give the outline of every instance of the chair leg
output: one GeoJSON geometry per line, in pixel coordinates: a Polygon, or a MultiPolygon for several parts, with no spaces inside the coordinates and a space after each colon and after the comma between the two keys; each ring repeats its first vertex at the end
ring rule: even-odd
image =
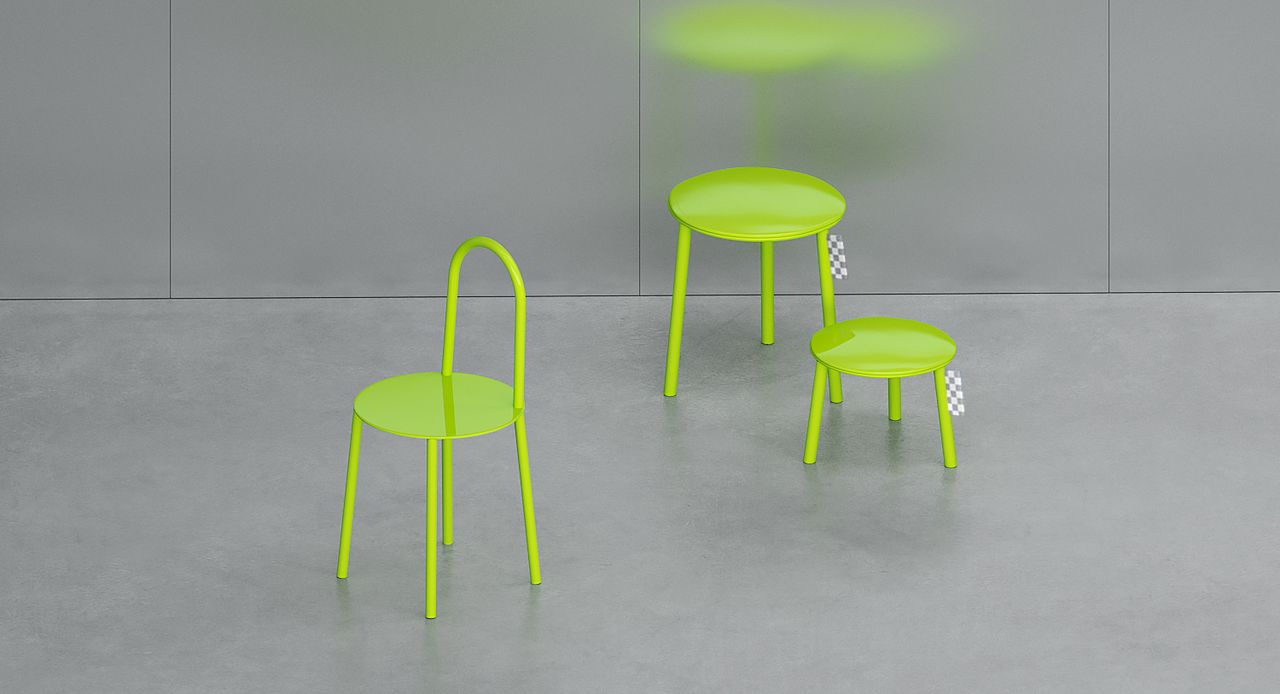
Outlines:
{"type": "Polygon", "coordinates": [[[893,421],[900,421],[902,416],[901,413],[901,378],[890,378],[888,381],[888,395],[889,419],[893,421]]]}
{"type": "Polygon", "coordinates": [[[945,468],[956,468],[956,461],[953,432],[951,416],[947,405],[946,386],[946,367],[944,366],[934,371],[935,393],[937,403],[945,468]]]}
{"type": "Polygon", "coordinates": [[[518,463],[528,559],[531,584],[537,585],[541,584],[540,565],[537,545],[536,528],[533,500],[531,489],[527,451],[527,442],[524,419],[522,415],[515,423],[518,463]]]}
{"type": "Polygon", "coordinates": [[[760,243],[761,295],[761,344],[766,345],[774,345],[774,244],[770,241],[760,243]]]}
{"type": "Polygon", "coordinates": [[[807,464],[812,464],[816,461],[816,457],[823,406],[823,398],[826,387],[827,369],[819,362],[815,368],[814,379],[807,428],[803,461],[807,464]]]}
{"type": "Polygon", "coordinates": [[[349,447],[349,452],[340,535],[340,543],[337,569],[336,574],[339,579],[347,579],[348,571],[351,529],[352,524],[356,489],[360,443],[363,423],[361,419],[353,413],[349,447]]]}
{"type": "Polygon", "coordinates": [[[452,521],[453,515],[452,492],[452,440],[444,438],[441,442],[442,452],[441,495],[443,544],[449,546],[453,544],[453,526],[452,521]]]}
{"type": "Polygon", "coordinates": [[[425,618],[434,619],[437,615],[437,554],[438,550],[437,521],[437,469],[438,463],[437,440],[427,439],[426,506],[426,559],[425,618]]]}
{"type": "Polygon", "coordinates": [[[679,231],[676,263],[674,277],[664,387],[664,396],[676,396],[677,388],[685,298],[686,294],[691,231],[687,226],[681,225],[679,231]]]}
{"type": "MultiPolygon", "coordinates": [[[[830,267],[828,240],[828,231],[825,230],[816,235],[824,327],[836,324],[836,312],[833,283],[830,267]]],[[[838,371],[830,368],[829,373],[830,402],[835,403],[841,403],[843,399],[841,379],[838,371]]]]}

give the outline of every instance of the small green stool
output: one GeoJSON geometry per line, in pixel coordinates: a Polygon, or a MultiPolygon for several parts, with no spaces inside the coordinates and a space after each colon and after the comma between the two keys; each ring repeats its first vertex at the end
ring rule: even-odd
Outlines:
{"type": "Polygon", "coordinates": [[[509,252],[497,242],[485,237],[475,237],[461,244],[450,262],[441,372],[407,374],[384,379],[369,386],[355,397],[341,530],[337,577],[347,579],[350,541],[362,423],[395,435],[427,440],[426,525],[426,561],[425,618],[436,618],[437,546],[437,441],[441,445],[442,529],[444,545],[452,545],[452,440],[493,433],[514,423],[530,580],[534,586],[541,583],[534,513],[529,474],[524,416],[524,375],[526,319],[526,293],[520,272],[509,252]],[[479,246],[494,252],[508,270],[515,297],[513,386],[482,376],[452,371],[460,268],[465,255],[479,246]]]}
{"type": "MultiPolygon", "coordinates": [[[[835,188],[818,178],[794,171],[761,167],[743,167],[707,172],[676,185],[669,197],[669,210],[680,225],[674,280],[663,395],[676,396],[691,236],[692,231],[719,238],[760,244],[761,302],[761,343],[767,345],[774,344],[774,242],[815,236],[824,326],[836,322],[834,294],[827,238],[829,229],[840,221],[845,211],[845,200],[835,188]]],[[[830,386],[831,402],[836,403],[843,401],[839,373],[832,369],[830,386]]]]}
{"type": "Polygon", "coordinates": [[[841,322],[821,329],[811,338],[810,347],[816,363],[803,460],[807,464],[815,463],[822,412],[824,384],[828,371],[888,380],[889,420],[901,420],[901,378],[933,372],[943,451],[944,465],[948,468],[956,467],[951,415],[947,405],[946,366],[955,358],[956,344],[946,333],[925,323],[898,318],[865,317],[841,322]]]}

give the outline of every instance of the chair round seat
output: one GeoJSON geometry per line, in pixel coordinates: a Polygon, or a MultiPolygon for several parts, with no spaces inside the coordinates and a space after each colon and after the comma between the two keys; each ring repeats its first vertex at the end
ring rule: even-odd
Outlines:
{"type": "Polygon", "coordinates": [[[926,323],[905,319],[885,317],[865,317],[840,322],[817,331],[811,339],[810,348],[813,355],[823,365],[844,373],[873,378],[900,378],[931,372],[951,362],[956,352],[955,342],[944,332],[926,323]]]}
{"type": "Polygon", "coordinates": [[[780,241],[805,237],[827,230],[841,220],[846,208],[844,197],[833,187],[819,178],[795,171],[763,167],[739,167],[705,173],[686,180],[674,187],[669,196],[669,209],[677,221],[700,233],[729,240],[755,242],[780,241]]]}
{"type": "Polygon", "coordinates": [[[355,414],[370,426],[400,436],[424,439],[453,439],[471,437],[493,432],[512,424],[521,414],[513,405],[513,389],[507,384],[484,376],[456,372],[447,377],[437,372],[400,375],[375,382],[359,393],[354,402],[355,414]]]}

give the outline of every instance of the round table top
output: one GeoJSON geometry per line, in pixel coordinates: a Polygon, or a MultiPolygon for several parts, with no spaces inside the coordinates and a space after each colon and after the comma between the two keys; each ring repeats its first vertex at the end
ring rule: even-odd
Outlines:
{"type": "Polygon", "coordinates": [[[790,170],[762,167],[739,167],[708,172],[686,180],[674,187],[669,196],[669,209],[678,222],[704,234],[739,241],[777,241],[804,237],[829,229],[842,218],[846,207],[844,198],[834,187],[819,178],[790,170]]]}

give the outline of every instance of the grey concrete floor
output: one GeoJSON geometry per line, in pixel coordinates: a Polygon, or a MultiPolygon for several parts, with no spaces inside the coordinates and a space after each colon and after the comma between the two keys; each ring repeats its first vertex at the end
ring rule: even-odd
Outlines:
{"type": "MultiPolygon", "coordinates": [[[[800,464],[811,368],[805,340],[819,319],[817,297],[779,297],[777,345],[757,345],[757,304],[748,297],[690,297],[680,397],[660,396],[668,299],[634,297],[530,300],[528,423],[545,584],[527,585],[512,430],[457,444],[455,545],[442,553],[439,620],[423,620],[424,445],[366,429],[349,581],[334,578],[351,398],[381,376],[438,368],[442,300],[316,300],[19,302],[0,303],[0,677],[11,692],[800,692],[804,691],[1017,692],[1275,691],[1279,680],[1280,432],[1280,295],[1053,296],[841,297],[840,316],[899,315],[935,323],[957,338],[969,413],[955,423],[960,468],[943,470],[929,379],[904,382],[904,421],[886,420],[883,383],[846,378],[846,403],[827,410],[817,466],[800,464]]],[[[462,306],[458,369],[509,378],[510,299],[469,299],[462,306]]]]}

